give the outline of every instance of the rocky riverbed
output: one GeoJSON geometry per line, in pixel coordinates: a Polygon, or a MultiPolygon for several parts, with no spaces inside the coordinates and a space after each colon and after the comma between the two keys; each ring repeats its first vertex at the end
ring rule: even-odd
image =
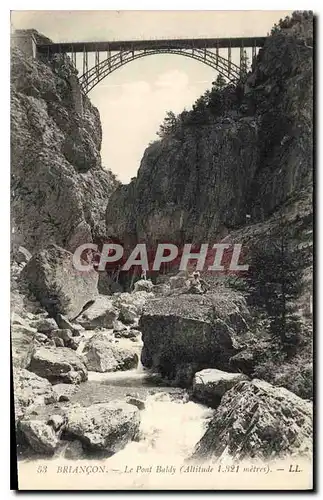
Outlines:
{"type": "MultiPolygon", "coordinates": [[[[182,294],[178,288],[176,296],[155,294],[153,284],[150,292],[142,291],[138,282],[137,291],[105,296],[98,295],[87,309],[73,322],[64,315],[63,302],[56,302],[55,320],[31,292],[30,268],[36,269],[32,258],[25,262],[13,265],[12,314],[12,336],[15,406],[18,452],[20,459],[55,458],[104,458],[116,463],[129,453],[165,456],[175,434],[177,438],[172,450],[179,460],[202,460],[206,457],[218,459],[228,454],[240,458],[248,456],[264,459],[292,454],[307,456],[311,453],[311,403],[282,388],[276,387],[233,370],[230,361],[241,350],[248,333],[249,312],[242,296],[236,293],[218,294],[212,292],[199,296],[182,294]]],[[[67,273],[58,288],[70,305],[73,297],[68,279],[77,284],[77,278],[67,273]]],[[[42,289],[51,287],[51,280],[43,278],[42,289]]],[[[48,273],[56,276],[53,267],[46,267],[48,273]]]]}

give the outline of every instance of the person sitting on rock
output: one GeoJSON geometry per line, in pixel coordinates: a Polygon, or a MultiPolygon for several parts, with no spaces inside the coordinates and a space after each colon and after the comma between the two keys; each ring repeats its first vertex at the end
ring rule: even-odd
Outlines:
{"type": "Polygon", "coordinates": [[[200,272],[198,271],[194,271],[187,282],[188,289],[187,293],[201,294],[206,293],[209,288],[209,287],[205,280],[203,280],[200,276],[200,272]]]}

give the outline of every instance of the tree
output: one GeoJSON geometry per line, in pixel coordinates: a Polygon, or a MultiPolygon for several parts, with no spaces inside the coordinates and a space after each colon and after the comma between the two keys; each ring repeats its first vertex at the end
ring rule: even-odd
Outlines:
{"type": "Polygon", "coordinates": [[[177,120],[176,116],[172,111],[168,111],[165,116],[164,121],[161,125],[159,130],[157,133],[158,137],[164,138],[171,135],[175,133],[177,124],[177,120]]]}
{"type": "Polygon", "coordinates": [[[216,80],[212,82],[212,91],[215,91],[223,89],[227,84],[226,80],[225,79],[221,73],[218,73],[216,80]]]}
{"type": "Polygon", "coordinates": [[[282,235],[278,241],[268,240],[258,245],[253,248],[247,281],[248,285],[249,299],[252,305],[267,313],[269,320],[271,334],[281,342],[286,351],[297,344],[299,339],[300,327],[300,318],[295,314],[296,310],[295,302],[301,291],[301,270],[294,251],[292,251],[289,244],[287,243],[285,235],[282,235]]]}
{"type": "Polygon", "coordinates": [[[244,50],[240,61],[240,70],[242,79],[247,75],[249,66],[249,58],[246,50],[244,50]]]}

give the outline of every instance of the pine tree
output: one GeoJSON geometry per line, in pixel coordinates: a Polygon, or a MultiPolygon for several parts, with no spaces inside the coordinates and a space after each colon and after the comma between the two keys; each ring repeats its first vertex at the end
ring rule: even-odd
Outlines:
{"type": "Polygon", "coordinates": [[[247,279],[249,295],[249,300],[252,305],[266,312],[269,318],[270,327],[270,331],[273,337],[279,340],[287,351],[298,342],[300,330],[300,319],[295,313],[295,300],[299,296],[301,289],[301,271],[294,252],[292,252],[288,244],[284,235],[282,235],[279,241],[267,241],[256,247],[252,250],[251,262],[247,279]]]}
{"type": "Polygon", "coordinates": [[[244,50],[244,51],[241,58],[240,65],[240,69],[241,77],[243,78],[247,75],[249,66],[249,58],[246,50],[244,50]]]}
{"type": "Polygon", "coordinates": [[[165,116],[164,121],[161,125],[159,130],[157,133],[158,137],[164,138],[171,135],[175,133],[177,125],[177,120],[176,116],[172,111],[168,111],[165,116]]]}
{"type": "Polygon", "coordinates": [[[212,82],[212,92],[213,90],[215,91],[219,90],[223,88],[227,85],[227,83],[225,79],[221,73],[218,73],[216,80],[212,82]]]}

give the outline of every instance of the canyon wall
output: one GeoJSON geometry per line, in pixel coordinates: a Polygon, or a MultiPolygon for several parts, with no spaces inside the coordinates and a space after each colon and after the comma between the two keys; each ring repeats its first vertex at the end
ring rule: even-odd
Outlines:
{"type": "Polygon", "coordinates": [[[308,193],[308,201],[311,205],[312,174],[313,72],[313,17],[309,14],[295,14],[290,22],[284,27],[274,30],[259,53],[245,82],[235,87],[229,86],[213,94],[213,107],[207,104],[201,116],[189,111],[190,120],[184,119],[184,113],[179,116],[180,125],[175,132],[150,145],[145,152],[136,178],[128,185],[118,187],[109,200],[106,215],[108,233],[125,241],[171,241],[177,243],[184,241],[200,243],[221,238],[246,224],[246,218],[253,224],[265,221],[290,200],[297,198],[299,193],[308,193]]]}
{"type": "MultiPolygon", "coordinates": [[[[53,243],[72,251],[81,243],[91,241],[95,237],[105,233],[104,215],[109,196],[118,184],[113,174],[102,167],[100,153],[102,134],[99,112],[81,92],[77,79],[75,70],[67,57],[57,55],[50,63],[29,57],[18,49],[13,47],[11,57],[11,175],[12,197],[11,206],[13,234],[12,241],[22,245],[32,252],[53,243]]],[[[40,42],[49,40],[33,32],[40,42]]]]}

